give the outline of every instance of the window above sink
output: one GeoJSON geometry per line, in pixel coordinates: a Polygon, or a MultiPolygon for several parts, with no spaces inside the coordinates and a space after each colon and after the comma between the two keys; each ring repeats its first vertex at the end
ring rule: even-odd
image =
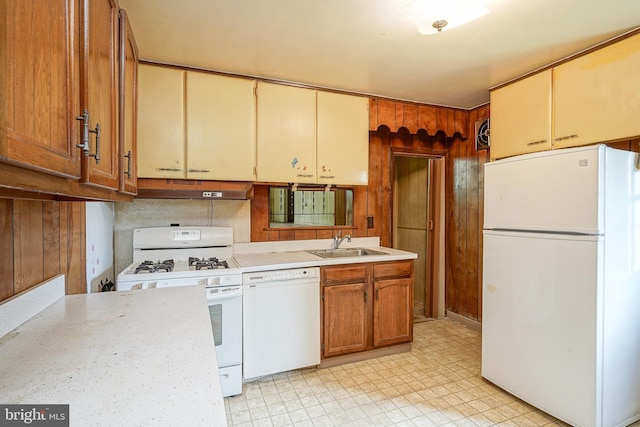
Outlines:
{"type": "Polygon", "coordinates": [[[353,225],[353,189],[333,188],[328,190],[323,186],[287,187],[269,186],[269,227],[274,228],[299,227],[324,227],[347,226],[353,225]]]}

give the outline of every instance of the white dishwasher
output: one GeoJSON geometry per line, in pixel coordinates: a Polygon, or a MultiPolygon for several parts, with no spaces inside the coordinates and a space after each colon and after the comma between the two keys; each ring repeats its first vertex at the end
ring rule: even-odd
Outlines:
{"type": "Polygon", "coordinates": [[[320,275],[318,267],[243,273],[243,376],[245,381],[272,374],[320,364],[320,275]]]}

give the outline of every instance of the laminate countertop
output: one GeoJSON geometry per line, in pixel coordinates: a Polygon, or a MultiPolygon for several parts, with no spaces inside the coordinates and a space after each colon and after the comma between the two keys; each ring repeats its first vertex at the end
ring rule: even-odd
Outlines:
{"type": "Polygon", "coordinates": [[[207,303],[204,289],[199,286],[180,287],[64,296],[0,339],[0,399],[2,404],[69,404],[71,426],[111,425],[119,426],[163,425],[227,426],[207,303]]]}
{"type": "Polygon", "coordinates": [[[346,241],[339,247],[343,249],[350,248],[364,248],[373,250],[382,253],[378,255],[326,258],[307,252],[311,250],[321,250],[331,248],[332,239],[297,241],[244,243],[236,244],[234,248],[234,257],[240,266],[243,273],[260,271],[322,266],[374,262],[397,261],[417,258],[417,254],[415,253],[392,248],[379,246],[379,238],[353,238],[351,242],[346,241]]]}

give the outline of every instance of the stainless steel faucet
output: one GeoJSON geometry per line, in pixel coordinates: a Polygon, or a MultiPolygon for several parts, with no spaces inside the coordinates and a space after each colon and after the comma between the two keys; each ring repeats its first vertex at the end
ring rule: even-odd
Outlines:
{"type": "Polygon", "coordinates": [[[333,239],[333,249],[338,249],[343,240],[346,239],[349,241],[347,242],[351,242],[351,238],[350,234],[345,235],[347,236],[341,237],[341,231],[339,231],[333,239]]]}

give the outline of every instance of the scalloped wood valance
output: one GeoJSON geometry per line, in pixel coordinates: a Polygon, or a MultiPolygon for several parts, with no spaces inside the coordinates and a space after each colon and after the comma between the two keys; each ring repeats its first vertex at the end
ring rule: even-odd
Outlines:
{"type": "Polygon", "coordinates": [[[416,134],[422,129],[432,136],[439,132],[443,132],[448,137],[452,138],[457,136],[463,139],[467,139],[468,127],[468,111],[452,108],[401,102],[396,102],[382,99],[370,98],[369,121],[369,129],[375,131],[382,125],[387,126],[393,133],[404,127],[412,134],[416,134]]]}

